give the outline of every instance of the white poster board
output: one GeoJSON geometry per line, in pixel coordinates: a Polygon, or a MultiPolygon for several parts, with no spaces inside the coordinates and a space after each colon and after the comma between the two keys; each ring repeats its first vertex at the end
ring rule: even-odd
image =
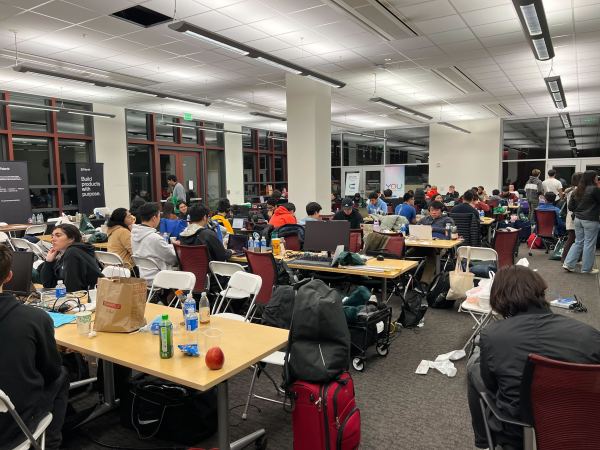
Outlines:
{"type": "Polygon", "coordinates": [[[352,196],[359,191],[360,185],[360,172],[347,172],[345,182],[345,196],[352,196]]]}
{"type": "Polygon", "coordinates": [[[405,166],[388,166],[384,168],[384,183],[385,189],[389,189],[392,190],[392,197],[402,197],[405,192],[405,166]]]}

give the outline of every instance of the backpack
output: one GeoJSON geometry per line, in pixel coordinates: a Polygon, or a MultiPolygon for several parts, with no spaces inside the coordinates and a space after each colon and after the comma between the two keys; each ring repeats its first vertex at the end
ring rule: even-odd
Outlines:
{"type": "Polygon", "coordinates": [[[425,294],[415,289],[406,292],[402,297],[401,313],[397,321],[404,328],[412,328],[418,325],[426,313],[428,306],[427,306],[425,294]]]}
{"type": "Polygon", "coordinates": [[[276,286],[268,303],[264,308],[262,316],[262,324],[265,325],[285,329],[289,329],[291,324],[295,295],[295,291],[293,287],[289,285],[285,286],[276,286]]]}
{"type": "Polygon", "coordinates": [[[454,300],[447,300],[446,296],[450,288],[449,272],[441,272],[434,277],[427,290],[426,295],[427,304],[431,307],[437,309],[448,309],[453,307],[455,302],[454,300]]]}
{"type": "Polygon", "coordinates": [[[342,305],[342,298],[338,291],[330,288],[321,280],[311,280],[298,290],[294,303],[292,319],[286,352],[284,370],[284,385],[289,386],[297,380],[315,383],[326,383],[334,379],[349,368],[350,360],[350,335],[342,305]]]}
{"type": "Polygon", "coordinates": [[[539,237],[535,237],[537,236],[533,233],[528,237],[527,242],[527,246],[530,248],[535,249],[539,249],[543,248],[543,246],[542,239],[539,237]]]}

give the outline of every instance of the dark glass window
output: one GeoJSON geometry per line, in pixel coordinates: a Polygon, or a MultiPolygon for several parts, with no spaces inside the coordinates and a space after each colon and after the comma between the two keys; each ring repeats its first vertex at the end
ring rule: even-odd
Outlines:
{"type": "MultiPolygon", "coordinates": [[[[49,111],[15,106],[9,106],[11,114],[11,125],[13,129],[20,130],[37,131],[48,132],[49,111]]],[[[10,102],[20,103],[29,105],[46,106],[50,103],[41,97],[17,93],[11,93],[10,98],[10,102]]]]}
{"type": "Polygon", "coordinates": [[[151,145],[146,145],[128,144],[128,151],[129,172],[130,186],[130,190],[132,199],[138,196],[149,201],[152,197],[151,156],[151,145]]]}
{"type": "Polygon", "coordinates": [[[560,117],[550,117],[549,158],[573,158],[582,157],[589,158],[600,157],[600,115],[596,114],[571,116],[572,129],[573,135],[569,138],[560,117]],[[571,144],[575,144],[572,148],[571,144]]]}
{"type": "Polygon", "coordinates": [[[225,167],[224,152],[219,150],[208,150],[206,155],[207,165],[207,185],[208,189],[207,194],[209,208],[213,209],[216,208],[219,199],[226,196],[225,177],[225,167]]]}
{"type": "Polygon", "coordinates": [[[427,163],[429,155],[429,127],[423,127],[407,128],[386,130],[386,135],[387,139],[386,144],[386,164],[398,164],[427,163]]]}
{"type": "Polygon", "coordinates": [[[337,166],[341,166],[341,135],[337,134],[333,134],[331,137],[331,166],[333,167],[337,166]]]}
{"type": "Polygon", "coordinates": [[[50,155],[50,150],[49,139],[43,138],[13,136],[13,146],[14,160],[19,161],[28,161],[28,176],[30,185],[34,185],[45,186],[53,184],[52,165],[50,155]]]}
{"type": "MultiPolygon", "coordinates": [[[[90,153],[88,143],[83,141],[65,140],[59,140],[59,144],[61,183],[64,185],[76,186],[76,164],[81,163],[86,163],[90,162],[90,153]]],[[[75,194],[75,203],[77,203],[76,196],[75,194]]]]}
{"type": "Polygon", "coordinates": [[[158,114],[155,116],[156,124],[156,141],[164,141],[175,142],[177,133],[177,128],[167,124],[176,122],[176,117],[167,115],[158,114]]]}
{"type": "MultiPolygon", "coordinates": [[[[204,141],[206,147],[211,147],[224,148],[224,133],[217,132],[206,130],[204,130],[204,141]]],[[[204,122],[204,126],[208,128],[219,129],[223,129],[224,127],[223,123],[209,122],[204,122]]]]}
{"type": "Polygon", "coordinates": [[[341,195],[341,168],[332,168],[331,171],[331,191],[332,193],[337,195],[341,195]]]}
{"type": "Polygon", "coordinates": [[[384,140],[381,138],[373,138],[355,135],[346,132],[343,136],[343,143],[344,149],[343,156],[344,166],[377,165],[383,164],[383,154],[384,140]]]}
{"type": "Polygon", "coordinates": [[[145,140],[149,139],[148,133],[149,127],[148,120],[149,122],[149,114],[141,111],[127,110],[126,113],[127,137],[145,140]]]}
{"type": "Polygon", "coordinates": [[[414,190],[417,188],[422,188],[425,183],[426,185],[429,181],[429,165],[406,165],[405,168],[405,191],[410,190],[414,190]]]}
{"type": "MultiPolygon", "coordinates": [[[[198,144],[198,128],[181,128],[182,135],[181,142],[188,144],[198,144]]],[[[181,124],[186,125],[192,127],[198,126],[199,123],[196,121],[183,121],[182,119],[181,124]]]]}
{"type": "Polygon", "coordinates": [[[286,134],[280,133],[271,133],[272,140],[273,144],[273,148],[275,152],[282,152],[285,150],[286,146],[286,134]]]}
{"type": "Polygon", "coordinates": [[[264,130],[257,130],[258,140],[258,146],[259,150],[268,150],[268,142],[267,138],[268,132],[264,130]]]}
{"type": "Polygon", "coordinates": [[[502,167],[502,185],[514,184],[516,189],[523,189],[530,176],[533,169],[539,169],[541,173],[539,178],[543,180],[545,176],[545,161],[516,161],[514,162],[503,162],[502,167]]]}
{"type": "MultiPolygon", "coordinates": [[[[57,129],[59,133],[72,134],[77,134],[90,135],[92,132],[92,117],[64,111],[57,112],[57,129]]],[[[64,102],[58,99],[57,104],[60,108],[66,108],[76,110],[92,110],[91,105],[87,104],[74,103],[70,102],[64,102]]],[[[104,119],[107,120],[115,120],[113,119],[104,119]]]]}
{"type": "Polygon", "coordinates": [[[251,183],[256,182],[255,176],[256,162],[255,164],[256,158],[256,154],[248,152],[244,152],[243,161],[244,183],[251,183]]]}
{"type": "Polygon", "coordinates": [[[254,130],[251,129],[246,127],[242,127],[242,132],[244,133],[242,136],[242,146],[243,148],[254,149],[253,137],[254,135],[254,130]]]}
{"type": "Polygon", "coordinates": [[[285,171],[285,166],[286,158],[285,156],[275,155],[274,158],[274,177],[275,175],[274,182],[286,182],[285,171]]]}
{"type": "Polygon", "coordinates": [[[547,123],[545,118],[540,119],[532,119],[504,121],[503,146],[503,160],[509,160],[542,159],[546,158],[546,145],[547,123]]]}

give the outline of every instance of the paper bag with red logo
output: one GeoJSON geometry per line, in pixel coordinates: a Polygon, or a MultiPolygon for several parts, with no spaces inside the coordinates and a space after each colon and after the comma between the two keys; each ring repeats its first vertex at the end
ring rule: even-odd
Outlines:
{"type": "Polygon", "coordinates": [[[136,278],[99,278],[98,281],[96,303],[95,324],[94,328],[96,331],[111,332],[123,332],[125,333],[137,330],[146,324],[144,316],[146,301],[146,284],[145,280],[136,278]]]}

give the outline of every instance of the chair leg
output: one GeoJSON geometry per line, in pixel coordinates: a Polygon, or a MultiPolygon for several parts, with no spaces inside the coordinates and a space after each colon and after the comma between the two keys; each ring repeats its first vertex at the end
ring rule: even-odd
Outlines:
{"type": "Polygon", "coordinates": [[[245,420],[247,419],[247,413],[250,403],[251,400],[254,394],[254,390],[255,384],[259,369],[259,364],[258,362],[255,366],[251,382],[250,388],[244,410],[242,414],[242,419],[245,420]]]}
{"type": "Polygon", "coordinates": [[[487,411],[485,405],[485,404],[481,398],[479,400],[483,418],[484,420],[486,435],[488,443],[488,448],[490,449],[494,449],[495,447],[490,429],[487,418],[487,411]]]}

